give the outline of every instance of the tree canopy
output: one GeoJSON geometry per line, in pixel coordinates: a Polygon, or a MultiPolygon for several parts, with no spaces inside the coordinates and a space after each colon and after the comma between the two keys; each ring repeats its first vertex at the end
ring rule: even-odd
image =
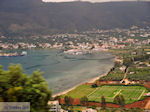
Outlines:
{"type": "Polygon", "coordinates": [[[21,65],[10,65],[8,68],[8,70],[3,70],[3,68],[4,67],[0,66],[0,101],[3,102],[30,102],[31,106],[31,112],[46,112],[48,111],[47,104],[48,101],[51,97],[51,92],[48,88],[48,85],[45,80],[42,76],[42,72],[38,71],[35,71],[30,75],[24,73],[22,68],[21,65]]]}
{"type": "Polygon", "coordinates": [[[123,107],[125,104],[125,100],[123,96],[124,95],[117,95],[114,99],[114,103],[115,103],[123,107]]]}

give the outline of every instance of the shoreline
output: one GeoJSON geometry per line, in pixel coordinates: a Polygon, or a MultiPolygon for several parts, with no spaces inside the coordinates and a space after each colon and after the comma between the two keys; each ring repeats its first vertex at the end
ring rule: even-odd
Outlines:
{"type": "Polygon", "coordinates": [[[106,74],[107,76],[110,71],[109,69],[109,71],[103,74],[101,74],[101,75],[94,78],[88,80],[82,83],[76,85],[69,89],[62,91],[64,92],[56,93],[57,94],[52,95],[52,97],[56,97],[62,95],[63,95],[73,90],[79,86],[86,83],[93,83],[102,77],[106,76],[106,74]]]}
{"type": "MultiPolygon", "coordinates": [[[[63,95],[73,90],[79,86],[83,84],[89,83],[93,83],[102,77],[107,76],[105,75],[109,75],[108,74],[113,67],[114,67],[114,65],[105,73],[101,74],[98,76],[91,79],[89,79],[86,81],[78,84],[70,88],[58,93],[52,95],[52,97],[55,97],[63,95]]],[[[114,54],[114,63],[115,61],[116,56],[114,54]]],[[[108,51],[107,50],[107,52],[108,52],[108,51]]]]}

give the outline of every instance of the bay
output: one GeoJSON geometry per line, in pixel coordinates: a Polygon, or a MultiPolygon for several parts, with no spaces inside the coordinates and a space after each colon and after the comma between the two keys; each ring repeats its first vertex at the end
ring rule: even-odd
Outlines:
{"type": "Polygon", "coordinates": [[[114,58],[110,53],[104,52],[100,52],[91,54],[75,55],[71,55],[65,54],[60,50],[53,49],[49,50],[44,50],[40,49],[42,50],[27,50],[27,54],[26,56],[18,57],[0,57],[0,65],[3,65],[4,69],[8,69],[7,68],[11,63],[14,64],[21,64],[23,67],[25,71],[23,72],[30,74],[35,70],[40,70],[44,72],[44,76],[47,81],[49,85],[49,87],[53,92],[54,94],[57,93],[61,92],[74,86],[78,84],[83,83],[91,79],[99,76],[102,74],[106,73],[113,67],[114,63],[113,64],[114,58]]]}

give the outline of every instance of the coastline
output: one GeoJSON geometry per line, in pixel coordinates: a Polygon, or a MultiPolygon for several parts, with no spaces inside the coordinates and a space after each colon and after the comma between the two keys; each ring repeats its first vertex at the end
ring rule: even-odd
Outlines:
{"type": "MultiPolygon", "coordinates": [[[[52,95],[52,97],[56,97],[59,96],[66,94],[71,91],[78,87],[79,86],[86,83],[93,83],[102,77],[106,76],[106,74],[107,76],[110,71],[114,66],[114,64],[106,73],[102,74],[101,74],[98,76],[88,80],[84,82],[80,83],[76,85],[71,88],[67,89],[63,91],[52,95]]],[[[114,63],[116,60],[115,61],[116,57],[114,54],[114,63]]]]}
{"type": "Polygon", "coordinates": [[[62,95],[63,95],[73,90],[79,86],[86,83],[93,83],[102,77],[107,75],[108,74],[110,70],[109,71],[103,74],[101,74],[101,75],[94,78],[88,80],[82,83],[76,85],[69,89],[62,91],[64,92],[57,93],[53,95],[52,96],[52,97],[56,97],[62,95]]]}

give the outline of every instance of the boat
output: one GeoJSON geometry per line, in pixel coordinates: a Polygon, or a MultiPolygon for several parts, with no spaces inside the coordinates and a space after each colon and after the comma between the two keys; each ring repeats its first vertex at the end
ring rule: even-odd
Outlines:
{"type": "Polygon", "coordinates": [[[27,55],[27,52],[26,51],[22,51],[21,55],[23,56],[27,55]]]}

